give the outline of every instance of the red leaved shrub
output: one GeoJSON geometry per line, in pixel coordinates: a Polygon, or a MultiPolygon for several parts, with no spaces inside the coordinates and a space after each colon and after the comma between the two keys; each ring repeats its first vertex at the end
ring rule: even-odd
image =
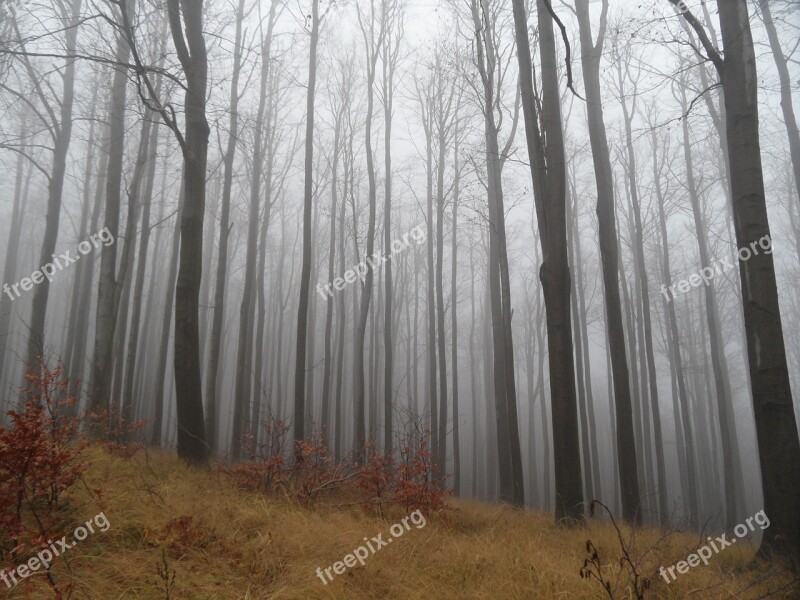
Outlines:
{"type": "MultiPolygon", "coordinates": [[[[20,391],[27,399],[22,410],[7,412],[12,425],[7,428],[0,427],[0,549],[4,560],[14,561],[18,557],[46,544],[47,540],[62,536],[58,511],[61,507],[62,494],[76,482],[88,465],[80,460],[81,444],[76,442],[79,419],[71,415],[76,400],[68,391],[68,381],[62,378],[63,366],[59,363],[53,370],[42,360],[40,367],[26,376],[29,387],[20,391]]],[[[58,592],[53,579],[49,578],[50,585],[58,592]]]]}
{"type": "Polygon", "coordinates": [[[255,446],[251,433],[242,436],[242,448],[248,459],[233,466],[227,472],[241,486],[256,492],[279,492],[303,505],[310,505],[321,496],[339,491],[359,499],[357,503],[367,512],[376,509],[380,517],[384,518],[384,506],[402,506],[408,513],[418,509],[425,514],[444,508],[446,498],[453,493],[445,488],[446,477],[442,476],[428,448],[428,434],[409,435],[400,440],[396,454],[382,454],[376,440],[371,435],[360,455],[363,459],[359,461],[349,457],[339,460],[332,456],[323,436],[315,430],[308,439],[295,442],[293,457],[286,457],[283,452],[290,427],[281,421],[266,423],[264,442],[255,446]]]}

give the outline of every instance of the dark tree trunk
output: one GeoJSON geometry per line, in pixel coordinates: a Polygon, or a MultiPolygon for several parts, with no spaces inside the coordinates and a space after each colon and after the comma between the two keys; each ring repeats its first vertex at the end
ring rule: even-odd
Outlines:
{"type": "MultiPolygon", "coordinates": [[[[788,57],[784,56],[770,8],[770,0],[759,0],[759,6],[761,10],[770,46],[779,76],[781,98],[780,103],[789,142],[790,154],[793,170],[795,189],[800,201],[800,135],[794,111],[790,74],[788,68],[788,57]]],[[[800,207],[800,202],[795,206],[800,207]]]]}
{"type": "Polygon", "coordinates": [[[459,411],[458,364],[457,307],[457,213],[459,201],[459,182],[460,175],[458,157],[459,150],[458,127],[457,124],[454,136],[454,179],[453,212],[451,249],[451,292],[450,296],[451,312],[451,338],[453,393],[453,489],[456,496],[460,496],[461,490],[461,467],[459,429],[460,416],[459,411]]]}
{"type": "Polygon", "coordinates": [[[258,225],[260,214],[261,186],[261,177],[263,170],[264,127],[271,56],[271,47],[277,4],[277,0],[271,2],[266,33],[261,46],[261,76],[259,92],[259,100],[253,132],[254,138],[253,163],[251,178],[246,260],[245,265],[243,298],[240,306],[233,419],[232,425],[231,456],[234,461],[240,460],[241,452],[241,439],[245,420],[249,414],[249,402],[251,393],[253,330],[255,306],[254,289],[258,242],[258,225]]]}
{"type": "Polygon", "coordinates": [[[177,455],[191,464],[205,465],[209,457],[209,449],[206,442],[203,410],[198,320],[199,297],[202,269],[203,224],[205,205],[206,168],[209,128],[205,112],[207,85],[207,59],[203,28],[203,0],[167,0],[171,33],[188,83],[185,98],[185,139],[183,143],[185,199],[181,220],[181,237],[178,274],[175,291],[175,316],[174,359],[177,417],[177,455]],[[183,26],[179,17],[183,12],[183,26]]]}
{"type": "Polygon", "coordinates": [[[165,290],[166,297],[164,303],[165,307],[161,324],[157,368],[155,379],[155,388],[153,407],[153,426],[151,434],[151,445],[160,447],[163,425],[164,393],[165,385],[172,382],[166,382],[167,361],[169,346],[170,329],[172,324],[172,315],[175,296],[175,288],[177,277],[182,217],[185,201],[185,179],[182,172],[176,219],[171,248],[170,261],[165,290]]]}
{"type": "MultiPolygon", "coordinates": [[[[683,444],[678,440],[679,445],[678,449],[683,465],[682,471],[686,473],[687,487],[684,492],[688,499],[688,520],[690,527],[695,528],[699,515],[698,506],[696,464],[693,429],[690,417],[680,340],[680,336],[674,303],[665,298],[664,306],[669,333],[668,337],[670,358],[674,368],[676,381],[679,418],[675,422],[676,431],[683,440],[683,444]]],[[[665,288],[672,286],[669,243],[666,225],[663,194],[661,189],[658,154],[658,144],[655,128],[652,132],[653,137],[652,154],[656,196],[658,203],[659,222],[663,251],[663,262],[662,266],[665,288]]]]}
{"type": "MultiPolygon", "coordinates": [[[[65,62],[64,71],[61,77],[63,84],[62,97],[59,103],[60,111],[58,121],[55,120],[54,112],[44,97],[39,99],[47,104],[48,111],[54,118],[49,128],[52,133],[53,145],[53,157],[51,171],[48,182],[47,209],[45,220],[45,227],[38,264],[42,266],[52,262],[57,241],[67,158],[72,134],[75,74],[75,60],[68,58],[65,62]]],[[[50,279],[46,278],[34,288],[32,308],[28,335],[27,354],[24,365],[21,388],[29,388],[29,383],[25,376],[30,369],[39,372],[39,360],[45,350],[45,323],[49,293],[50,279]]],[[[61,9],[60,20],[65,32],[65,49],[68,56],[75,53],[77,44],[78,24],[80,17],[81,0],[74,0],[70,3],[60,4],[61,9]]],[[[41,95],[40,83],[36,82],[35,86],[41,95]]]]}
{"type": "Polygon", "coordinates": [[[374,5],[371,5],[368,24],[363,23],[361,13],[359,13],[359,21],[367,50],[367,109],[365,119],[365,139],[368,182],[368,197],[369,209],[366,245],[364,260],[367,265],[367,270],[362,293],[354,347],[354,383],[356,460],[360,462],[363,458],[366,441],[365,420],[366,399],[365,376],[365,348],[367,324],[369,316],[374,276],[374,267],[372,260],[374,245],[376,214],[376,179],[372,147],[372,128],[374,97],[373,89],[379,48],[383,39],[385,22],[381,19],[378,40],[374,40],[374,5]]]}
{"type": "Polygon", "coordinates": [[[556,520],[581,520],[584,513],[575,382],[574,356],[570,318],[570,277],[567,253],[565,202],[566,186],[564,151],[555,46],[552,18],[543,0],[537,2],[539,41],[542,64],[542,117],[543,131],[540,135],[535,109],[530,48],[528,40],[527,16],[521,0],[514,0],[513,6],[523,110],[536,209],[543,253],[540,277],[544,294],[549,357],[556,486],[556,520]],[[547,147],[543,145],[542,134],[547,139],[547,147]]]}
{"type": "Polygon", "coordinates": [[[219,377],[219,364],[223,322],[225,314],[225,295],[227,275],[228,243],[230,232],[230,211],[234,160],[238,136],[239,114],[238,110],[239,94],[239,79],[241,71],[242,52],[241,48],[242,32],[242,24],[245,4],[244,0],[239,0],[237,7],[234,46],[233,69],[231,77],[229,134],[224,160],[223,186],[220,213],[220,231],[214,297],[214,309],[209,344],[209,355],[205,394],[207,403],[206,416],[206,437],[212,454],[216,454],[218,450],[219,407],[217,401],[217,389],[219,377]]]}
{"type": "MultiPolygon", "coordinates": [[[[123,423],[129,423],[133,420],[134,410],[134,377],[139,339],[145,276],[146,272],[147,258],[151,230],[150,223],[150,217],[155,174],[156,157],[159,131],[158,123],[154,121],[149,132],[150,137],[147,143],[145,163],[147,167],[147,174],[145,178],[145,186],[142,196],[142,219],[141,223],[140,248],[135,281],[133,285],[133,311],[131,316],[130,331],[122,392],[121,398],[123,423]]],[[[155,119],[156,115],[147,112],[145,118],[155,119]]],[[[159,77],[157,85],[159,90],[161,81],[159,77]]],[[[162,57],[164,52],[162,43],[162,57]]],[[[122,380],[122,373],[118,374],[122,380]]]]}
{"type": "MultiPolygon", "coordinates": [[[[94,353],[90,390],[90,407],[93,412],[109,410],[110,405],[110,391],[114,333],[117,309],[115,302],[117,283],[116,278],[117,244],[113,243],[102,248],[99,274],[94,353]]],[[[127,72],[119,67],[114,73],[111,91],[111,104],[108,116],[109,124],[109,154],[106,181],[106,196],[104,216],[104,223],[114,240],[118,239],[120,214],[120,191],[122,180],[122,165],[124,150],[127,72]]],[[[117,42],[115,58],[118,63],[127,63],[130,56],[129,40],[120,32],[117,42]]],[[[120,4],[123,21],[128,22],[133,14],[135,0],[126,0],[120,4]]]]}
{"type": "MultiPolygon", "coordinates": [[[[32,164],[27,163],[23,154],[19,153],[17,161],[15,176],[14,195],[9,237],[4,262],[3,276],[5,282],[12,282],[17,280],[18,259],[24,216],[24,201],[27,197],[26,193],[33,169],[32,164]],[[24,173],[27,167],[27,175],[24,173]]],[[[9,330],[12,312],[12,297],[4,292],[0,298],[0,381],[4,381],[3,376],[6,356],[13,332],[9,330]]],[[[24,135],[25,121],[23,118],[20,134],[20,138],[24,135]]],[[[10,402],[4,402],[3,406],[9,410],[13,408],[10,402]]],[[[3,413],[5,419],[5,409],[3,413]]]]}
{"type": "Polygon", "coordinates": [[[603,114],[600,83],[600,60],[602,55],[606,26],[607,1],[604,0],[597,41],[593,43],[589,15],[588,0],[575,0],[580,34],[582,69],[586,96],[590,138],[597,190],[597,209],[600,253],[602,266],[606,316],[606,324],[609,340],[614,391],[614,406],[616,417],[616,457],[619,468],[619,480],[622,496],[623,518],[630,523],[636,520],[640,506],[639,486],[636,463],[636,450],[633,424],[631,395],[618,278],[618,253],[612,172],[603,114]]]}
{"type": "MultiPolygon", "coordinates": [[[[764,533],[761,553],[782,547],[796,555],[800,555],[800,457],[800,443],[789,381],[773,258],[771,254],[761,253],[740,264],[748,358],[751,377],[765,510],[773,524],[764,533]]],[[[726,110],[726,121],[736,237],[739,248],[747,247],[770,235],[760,155],[755,58],[746,2],[742,0],[727,0],[718,4],[725,57],[721,67],[726,110]]]]}
{"type": "Polygon", "coordinates": [[[306,133],[305,156],[305,177],[303,191],[303,261],[300,271],[300,299],[297,306],[297,350],[295,358],[294,385],[294,431],[295,453],[299,451],[296,444],[305,438],[306,400],[306,348],[309,316],[308,312],[312,257],[311,246],[311,214],[314,195],[314,96],[317,78],[317,44],[319,40],[319,0],[311,0],[311,46],[308,59],[308,86],[306,90],[306,133]]]}

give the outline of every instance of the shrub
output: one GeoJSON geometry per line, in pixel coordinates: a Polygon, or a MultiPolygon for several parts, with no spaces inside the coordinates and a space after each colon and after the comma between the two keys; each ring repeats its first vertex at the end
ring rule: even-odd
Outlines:
{"type": "MultiPolygon", "coordinates": [[[[70,416],[75,400],[74,396],[68,393],[68,381],[62,378],[63,366],[59,363],[53,370],[42,360],[39,369],[26,375],[29,387],[20,391],[27,399],[22,410],[6,412],[12,422],[9,428],[0,428],[0,548],[4,558],[14,562],[21,556],[46,545],[47,540],[60,537],[59,513],[63,493],[78,480],[88,465],[79,459],[83,444],[75,442],[80,419],[70,416]]],[[[64,587],[59,590],[48,571],[48,580],[57,594],[64,593],[64,587]]]]}
{"type": "Polygon", "coordinates": [[[136,439],[136,434],[148,424],[150,420],[127,421],[116,407],[102,411],[97,411],[90,413],[88,421],[95,437],[102,448],[110,454],[126,459],[132,458],[145,445],[140,441],[136,439]]]}
{"type": "Polygon", "coordinates": [[[407,513],[418,509],[425,515],[444,508],[446,497],[452,495],[452,491],[445,489],[446,476],[442,476],[428,448],[427,437],[424,436],[400,448],[400,460],[398,464],[397,481],[394,493],[394,501],[405,508],[407,513]]]}

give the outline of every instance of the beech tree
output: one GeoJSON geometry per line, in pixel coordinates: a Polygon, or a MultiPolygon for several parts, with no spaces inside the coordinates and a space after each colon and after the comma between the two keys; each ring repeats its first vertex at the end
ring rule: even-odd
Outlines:
{"type": "MultiPolygon", "coordinates": [[[[765,511],[770,515],[772,525],[765,533],[759,552],[763,554],[775,549],[783,549],[800,555],[800,513],[796,510],[800,502],[800,443],[789,381],[774,264],[772,254],[761,253],[739,263],[748,363],[750,371],[765,511]]],[[[725,58],[712,45],[704,27],[688,9],[680,9],[683,16],[695,31],[722,81],[726,112],[725,116],[736,240],[739,248],[755,245],[766,235],[769,240],[770,230],[765,197],[759,137],[757,87],[752,84],[757,78],[752,36],[746,0],[726,0],[717,2],[725,58]]],[[[677,0],[668,1],[677,6],[677,0]]]]}

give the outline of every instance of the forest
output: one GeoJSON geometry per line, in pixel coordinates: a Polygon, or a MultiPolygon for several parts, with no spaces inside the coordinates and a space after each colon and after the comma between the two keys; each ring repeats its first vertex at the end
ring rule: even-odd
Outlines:
{"type": "Polygon", "coordinates": [[[0,0],[0,255],[0,510],[2,563],[21,584],[0,589],[7,597],[274,598],[686,598],[795,598],[800,591],[800,162],[800,6],[793,0],[33,0],[0,0]],[[209,563],[260,561],[276,543],[274,563],[189,584],[187,571],[202,544],[218,544],[209,563]],[[560,558],[544,575],[508,571],[513,539],[560,558]],[[242,543],[220,522],[227,519],[279,528],[298,542],[242,543]],[[350,547],[392,523],[393,548],[350,547]],[[49,543],[73,530],[81,548],[56,559],[49,543]],[[334,544],[316,548],[310,519],[324,518],[334,544]],[[106,568],[92,575],[83,552],[106,558],[106,568]],[[160,556],[155,587],[131,591],[142,582],[160,556]],[[251,523],[254,498],[270,507],[251,523]],[[495,566],[472,564],[470,552],[495,566]]]}

